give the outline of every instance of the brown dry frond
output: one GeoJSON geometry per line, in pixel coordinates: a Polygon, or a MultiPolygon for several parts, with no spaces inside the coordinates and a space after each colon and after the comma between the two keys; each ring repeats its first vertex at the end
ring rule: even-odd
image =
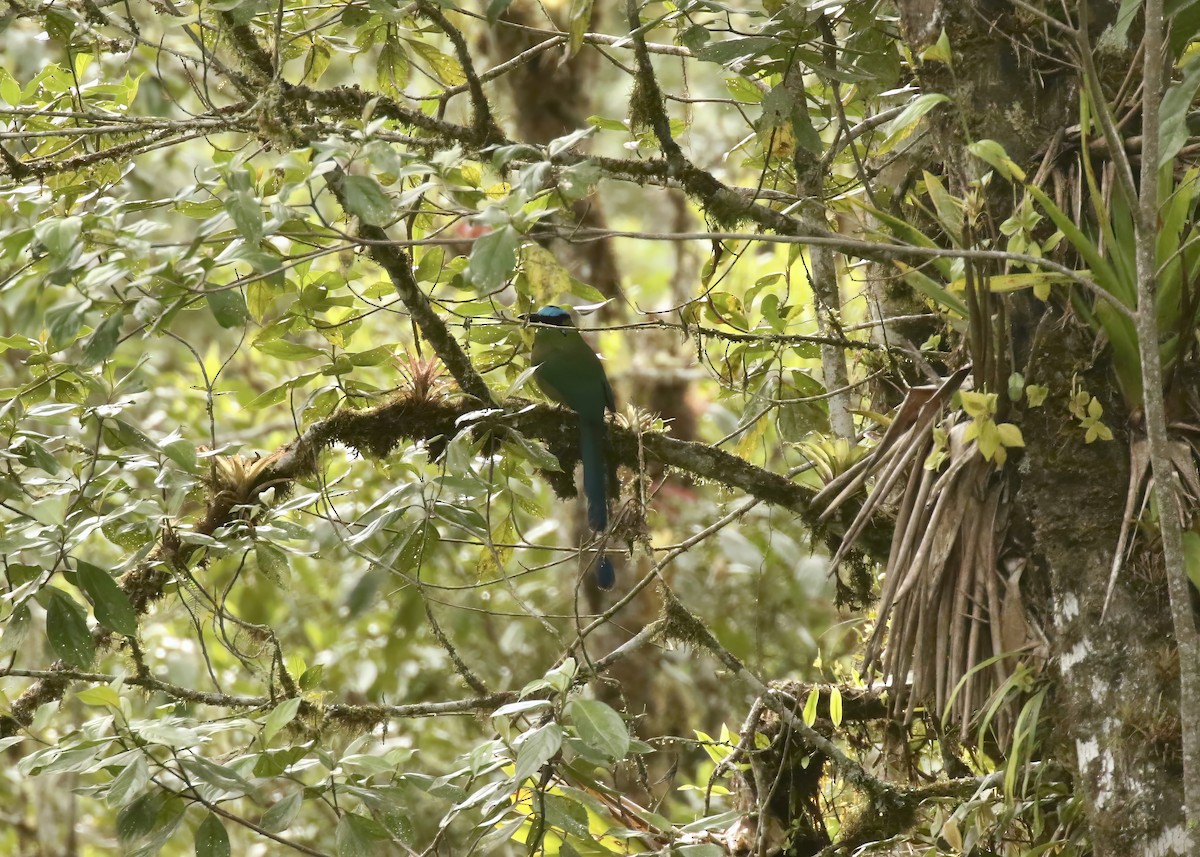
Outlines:
{"type": "MultiPolygon", "coordinates": [[[[1143,434],[1132,438],[1130,445],[1130,473],[1121,530],[1114,556],[1101,615],[1102,622],[1106,615],[1118,577],[1133,547],[1134,526],[1142,519],[1151,498],[1154,481],[1151,471],[1148,439],[1143,434]]],[[[1178,511],[1182,526],[1186,529],[1192,525],[1193,510],[1200,504],[1200,471],[1197,467],[1200,451],[1195,440],[1194,427],[1179,423],[1169,426],[1174,437],[1170,441],[1170,463],[1178,479],[1183,496],[1179,498],[1178,511]]]]}
{"type": "MultiPolygon", "coordinates": [[[[972,723],[1014,672],[1010,655],[1030,646],[1005,630],[1020,627],[1012,615],[1010,587],[1019,593],[1019,567],[1011,579],[1001,573],[999,558],[1005,544],[1010,517],[1009,479],[1005,471],[983,458],[973,440],[966,440],[969,422],[945,411],[954,393],[966,378],[967,370],[960,370],[937,387],[912,388],[880,444],[865,458],[822,491],[817,500],[830,499],[825,518],[873,477],[875,481],[833,561],[835,568],[881,503],[898,494],[900,499],[874,631],[866,650],[866,668],[879,670],[892,687],[890,703],[893,715],[909,723],[920,705],[958,726],[965,741],[972,723]],[[934,427],[946,433],[948,450],[944,459],[936,469],[925,466],[935,448],[934,427]]],[[[1000,704],[991,721],[1002,741],[1010,733],[1015,711],[1011,704],[1000,704]]]]}

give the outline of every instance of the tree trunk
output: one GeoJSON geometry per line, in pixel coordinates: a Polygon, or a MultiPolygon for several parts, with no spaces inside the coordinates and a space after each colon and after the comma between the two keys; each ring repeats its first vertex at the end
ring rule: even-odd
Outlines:
{"type": "MultiPolygon", "coordinates": [[[[1026,409],[1023,422],[1026,450],[1016,503],[1030,523],[1034,572],[1023,581],[1030,611],[1044,620],[1058,683],[1052,713],[1060,739],[1071,751],[1096,855],[1167,855],[1188,853],[1181,778],[1178,658],[1162,566],[1156,545],[1147,546],[1129,563],[1104,620],[1100,621],[1110,569],[1121,526],[1129,475],[1129,447],[1120,430],[1125,416],[1116,397],[1103,401],[1106,423],[1117,435],[1116,441],[1085,444],[1083,430],[1065,409],[1075,384],[1102,398],[1116,386],[1103,372],[1096,371],[1095,335],[1070,318],[1047,319],[1027,354],[1027,331],[1013,331],[1014,366],[1029,366],[1027,381],[1051,388],[1043,407],[1026,409]]],[[[1077,75],[1036,69],[1036,52],[1018,48],[1016,7],[984,0],[968,3],[908,0],[899,4],[902,31],[915,55],[946,33],[952,49],[952,63],[926,62],[919,67],[923,91],[948,94],[954,107],[938,115],[944,133],[935,133],[933,144],[950,171],[968,161],[964,146],[975,139],[995,138],[1018,163],[1035,173],[1048,141],[1076,119],[1071,84],[1077,75]]],[[[1106,20],[1112,3],[1090,3],[1092,28],[1106,20]]]]}
{"type": "MultiPolygon", "coordinates": [[[[1065,416],[1062,404],[1070,394],[1074,374],[1092,354],[1091,334],[1062,336],[1057,333],[1040,338],[1045,345],[1035,356],[1036,382],[1051,387],[1045,406],[1029,411],[1026,434],[1028,471],[1020,491],[1029,511],[1036,547],[1047,575],[1053,601],[1045,606],[1058,680],[1057,731],[1072,750],[1096,856],[1184,854],[1176,845],[1185,841],[1179,741],[1178,664],[1163,573],[1157,551],[1146,550],[1124,569],[1126,584],[1117,588],[1104,620],[1100,621],[1112,559],[1120,528],[1129,473],[1128,448],[1120,434],[1114,442],[1085,444],[1082,430],[1065,416]]],[[[1113,386],[1104,377],[1095,377],[1092,391],[1113,386]]],[[[1116,403],[1105,402],[1107,415],[1116,403]]]]}

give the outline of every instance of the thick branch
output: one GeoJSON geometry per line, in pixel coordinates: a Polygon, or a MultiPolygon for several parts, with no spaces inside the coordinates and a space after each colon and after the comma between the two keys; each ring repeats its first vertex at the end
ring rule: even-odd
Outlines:
{"type": "MultiPolygon", "coordinates": [[[[203,518],[193,529],[198,534],[211,535],[232,520],[237,506],[252,502],[267,487],[285,489],[295,480],[315,474],[321,451],[337,443],[374,458],[384,457],[403,441],[443,441],[463,430],[462,417],[480,410],[475,399],[436,401],[402,398],[369,411],[342,411],[309,427],[299,438],[252,464],[246,484],[224,487],[213,495],[203,518]]],[[[681,441],[660,433],[640,433],[611,424],[609,434],[613,455],[619,463],[636,470],[644,456],[698,477],[744,491],[764,501],[793,510],[812,526],[818,526],[811,504],[812,490],[735,456],[705,444],[681,441]]],[[[524,406],[515,412],[496,409],[470,424],[473,429],[515,429],[528,436],[546,441],[553,450],[568,450],[577,455],[578,427],[574,414],[555,406],[524,406]]],[[[171,577],[165,569],[173,563],[185,563],[192,553],[169,532],[145,560],[121,578],[120,585],[139,615],[161,597],[171,577]]],[[[8,736],[29,725],[39,706],[62,698],[74,674],[59,661],[14,701],[10,716],[0,720],[0,737],[8,736]]],[[[112,634],[103,631],[96,635],[99,649],[112,644],[112,634]]],[[[395,706],[378,708],[388,716],[414,716],[393,713],[410,709],[395,706]]],[[[347,710],[346,717],[374,716],[347,710]]]]}
{"type": "MultiPolygon", "coordinates": [[[[388,237],[382,228],[361,222],[358,230],[359,235],[371,242],[368,252],[372,259],[386,271],[398,295],[404,303],[412,319],[464,392],[485,403],[493,403],[489,389],[416,282],[408,255],[388,242],[388,237]]],[[[338,167],[326,174],[326,182],[344,209],[348,211],[345,195],[345,173],[338,167]]]]}

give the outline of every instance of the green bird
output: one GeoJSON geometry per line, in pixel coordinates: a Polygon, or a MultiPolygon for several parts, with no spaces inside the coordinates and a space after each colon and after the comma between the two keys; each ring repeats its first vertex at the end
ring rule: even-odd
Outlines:
{"type": "MultiPolygon", "coordinates": [[[[578,415],[580,430],[580,455],[583,467],[584,494],[587,502],[588,524],[593,531],[602,532],[607,528],[608,519],[606,410],[615,410],[614,396],[601,361],[577,330],[569,313],[559,306],[547,306],[525,317],[530,322],[545,326],[536,328],[532,353],[537,385],[547,397],[568,407],[578,415]]],[[[615,582],[615,572],[608,556],[602,556],[596,568],[597,585],[602,589],[611,589],[615,582]]]]}

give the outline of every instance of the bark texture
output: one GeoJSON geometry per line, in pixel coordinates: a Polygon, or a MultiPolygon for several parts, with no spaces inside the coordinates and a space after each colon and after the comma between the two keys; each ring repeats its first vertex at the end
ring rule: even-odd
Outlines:
{"type": "MultiPolygon", "coordinates": [[[[1108,575],[1121,524],[1128,474],[1128,448],[1121,433],[1113,442],[1084,443],[1083,431],[1066,417],[1064,405],[1075,373],[1085,371],[1093,349],[1090,331],[1054,331],[1035,356],[1037,381],[1051,388],[1045,407],[1031,411],[1026,421],[1027,469],[1020,497],[1027,502],[1035,541],[1052,593],[1048,619],[1058,683],[1056,713],[1059,733],[1073,754],[1096,855],[1165,855],[1186,853],[1178,848],[1185,841],[1178,711],[1178,662],[1165,583],[1157,550],[1128,564],[1104,621],[1101,617],[1108,575]]],[[[1102,374],[1092,373],[1082,382],[1094,392],[1113,386],[1102,374]]],[[[1107,414],[1117,403],[1105,402],[1107,414]]]]}

